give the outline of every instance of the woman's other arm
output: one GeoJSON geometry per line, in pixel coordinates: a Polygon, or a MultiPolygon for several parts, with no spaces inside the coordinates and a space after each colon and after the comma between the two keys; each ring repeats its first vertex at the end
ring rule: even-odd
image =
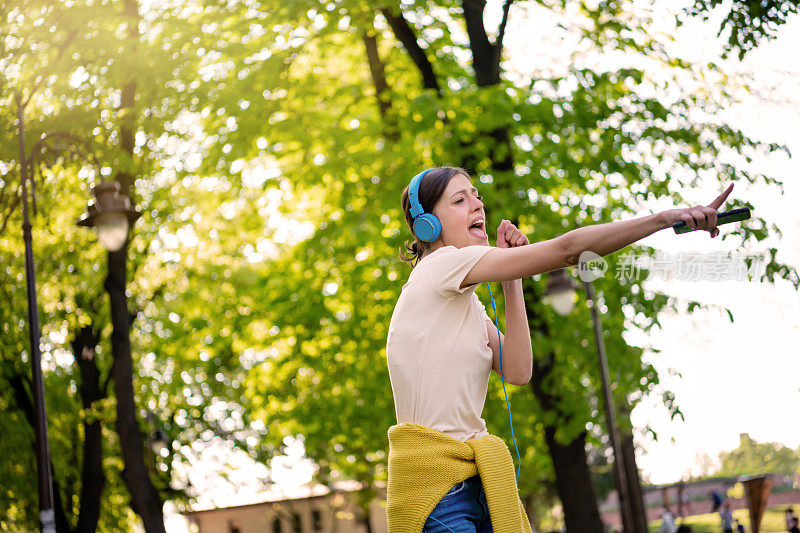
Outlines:
{"type": "MultiPolygon", "coordinates": [[[[505,305],[505,336],[497,330],[494,323],[490,321],[486,322],[490,346],[493,353],[493,360],[492,369],[507,382],[519,386],[527,384],[530,380],[532,375],[532,351],[530,330],[528,322],[522,287],[522,279],[502,282],[505,305]],[[500,344],[498,340],[502,340],[502,353],[500,344]]],[[[497,240],[497,247],[505,249],[529,245],[527,237],[510,222],[503,221],[498,229],[497,240]]]]}

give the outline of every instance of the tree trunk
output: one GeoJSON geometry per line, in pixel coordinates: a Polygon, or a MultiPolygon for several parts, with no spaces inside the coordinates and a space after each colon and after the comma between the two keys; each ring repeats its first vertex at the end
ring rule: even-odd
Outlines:
{"type": "Polygon", "coordinates": [[[635,450],[633,436],[630,432],[622,430],[620,437],[628,494],[631,504],[631,510],[633,521],[634,531],[637,533],[647,533],[647,523],[646,512],[643,501],[640,478],[638,469],[635,458],[635,450]]]}
{"type": "Polygon", "coordinates": [[[377,38],[373,30],[363,32],[362,38],[364,43],[370,71],[375,90],[378,107],[382,119],[386,120],[388,111],[390,107],[390,102],[388,92],[388,84],[385,77],[384,66],[380,58],[378,49],[377,38]]]}
{"type": "MultiPolygon", "coordinates": [[[[546,426],[545,437],[554,466],[557,490],[563,506],[566,526],[569,532],[604,532],[600,517],[585,451],[585,434],[581,433],[567,445],[560,444],[555,438],[556,427],[546,426]]],[[[461,0],[471,49],[476,82],[479,87],[488,87],[501,83],[500,64],[504,35],[512,0],[506,0],[503,7],[503,16],[496,41],[492,43],[489,39],[483,22],[486,0],[461,0]]],[[[509,127],[501,126],[487,133],[494,141],[491,156],[491,166],[494,171],[508,172],[513,170],[514,162],[509,127]]],[[[532,389],[545,410],[557,410],[558,400],[557,395],[543,389],[541,384],[546,382],[546,375],[553,367],[553,354],[549,353],[538,363],[534,361],[534,378],[532,389]]],[[[549,335],[548,325],[540,320],[531,320],[545,335],[549,335]]],[[[478,168],[476,162],[466,159],[463,166],[469,170],[478,168]]],[[[528,316],[536,319],[535,313],[530,305],[526,305],[528,316]]]]}
{"type": "MultiPolygon", "coordinates": [[[[128,309],[126,289],[128,241],[121,250],[108,253],[108,273],[104,287],[109,295],[111,311],[112,331],[113,376],[117,407],[116,429],[119,436],[124,465],[122,477],[131,496],[131,505],[134,512],[141,517],[146,533],[165,533],[163,518],[163,502],[149,475],[144,452],[144,440],[136,416],[131,349],[129,336],[132,317],[128,309]]],[[[133,158],[135,124],[135,118],[132,112],[136,93],[136,79],[132,78],[122,87],[121,106],[120,146],[129,157],[133,158]]],[[[138,29],[140,18],[136,0],[124,0],[124,12],[130,22],[125,41],[127,54],[135,54],[139,38],[138,29]]],[[[133,188],[134,176],[126,172],[118,172],[115,176],[121,187],[121,192],[129,196],[134,205],[133,188]]]]}
{"type": "MultiPolygon", "coordinates": [[[[102,464],[102,426],[100,420],[84,423],[84,435],[79,514],[76,533],[92,533],[96,531],[99,519],[101,496],[106,481],[102,464]]],[[[100,384],[100,372],[94,357],[96,347],[99,342],[99,334],[90,326],[82,327],[72,343],[73,354],[81,376],[79,391],[84,409],[90,409],[93,403],[107,396],[100,384]]]]}
{"type": "Polygon", "coordinates": [[[596,496],[589,471],[585,449],[585,432],[579,435],[569,443],[565,445],[560,444],[555,438],[556,428],[552,426],[545,426],[545,438],[554,466],[557,491],[563,507],[567,533],[603,533],[604,529],[596,503],[596,496]]]}
{"type": "Polygon", "coordinates": [[[424,51],[419,45],[416,36],[399,8],[383,8],[379,10],[391,28],[396,38],[401,42],[420,73],[421,74],[424,88],[434,89],[438,95],[441,95],[441,90],[431,64],[424,51]]]}
{"type": "Polygon", "coordinates": [[[391,97],[388,83],[385,76],[385,66],[379,55],[377,39],[374,28],[370,28],[361,35],[365,45],[365,49],[372,80],[375,90],[375,95],[379,111],[383,125],[383,135],[388,139],[396,142],[399,138],[399,133],[395,117],[391,112],[391,97]]]}
{"type": "MultiPolygon", "coordinates": [[[[503,9],[503,16],[498,37],[495,43],[490,42],[483,22],[486,0],[462,0],[463,11],[471,49],[476,82],[479,87],[489,87],[499,84],[501,80],[500,62],[502,50],[502,42],[507,21],[511,0],[506,0],[503,9]]],[[[514,163],[510,135],[508,126],[501,126],[487,133],[494,140],[491,152],[491,165],[493,170],[503,172],[513,171],[514,163]]],[[[476,170],[479,162],[470,157],[468,150],[463,165],[468,170],[476,170]]],[[[487,132],[478,132],[478,135],[485,135],[487,132]]]]}
{"type": "Polygon", "coordinates": [[[117,411],[116,429],[119,436],[124,464],[122,476],[132,499],[131,505],[135,513],[141,516],[146,533],[165,533],[161,498],[151,480],[146,466],[143,447],[144,441],[137,418],[133,385],[133,374],[129,335],[130,325],[130,317],[125,290],[126,284],[126,268],[127,244],[121,250],[108,253],[108,276],[106,280],[106,289],[110,298],[112,325],[112,351],[114,358],[113,371],[114,385],[117,402],[117,411]]]}
{"type": "MultiPolygon", "coordinates": [[[[580,433],[570,443],[562,444],[555,439],[556,429],[555,425],[547,425],[545,429],[545,438],[554,468],[557,493],[562,503],[566,528],[569,533],[603,533],[604,529],[597,505],[597,500],[585,450],[585,432],[580,433]]],[[[557,392],[544,388],[544,384],[548,382],[548,376],[555,366],[555,356],[552,351],[544,354],[534,354],[533,366],[533,378],[530,383],[531,389],[544,410],[558,414],[559,397],[557,392]]],[[[526,310],[532,327],[545,336],[550,336],[549,325],[535,311],[531,303],[541,297],[532,284],[528,291],[530,299],[526,298],[526,310]]]]}
{"type": "MultiPolygon", "coordinates": [[[[560,444],[555,437],[557,427],[548,424],[545,428],[545,438],[554,468],[557,493],[562,503],[567,531],[582,533],[603,533],[604,529],[597,505],[597,500],[589,469],[585,448],[585,431],[566,444],[560,444]]],[[[547,381],[547,376],[554,366],[554,355],[550,352],[545,358],[534,358],[534,378],[531,382],[531,388],[545,411],[557,411],[558,397],[542,387],[547,381]]],[[[549,334],[549,327],[538,319],[529,307],[528,313],[537,328],[545,334],[549,334]]]]}
{"type": "MultiPolygon", "coordinates": [[[[61,485],[54,480],[53,483],[53,499],[55,518],[55,527],[57,533],[73,533],[61,493],[61,485]]],[[[56,472],[51,459],[50,465],[53,472],[56,472]]]]}
{"type": "MultiPolygon", "coordinates": [[[[12,388],[14,401],[18,410],[22,411],[28,424],[35,430],[36,425],[33,403],[28,388],[25,384],[26,378],[21,374],[16,374],[10,377],[9,382],[12,388]]],[[[53,504],[55,528],[58,533],[71,533],[69,522],[60,495],[60,487],[54,476],[53,479],[53,504]]],[[[31,442],[33,454],[36,453],[37,444],[35,440],[31,442]]],[[[51,459],[50,464],[51,472],[55,472],[51,459]]]]}
{"type": "Polygon", "coordinates": [[[539,520],[534,511],[534,505],[533,494],[528,494],[524,499],[523,503],[525,512],[530,524],[531,524],[532,528],[537,529],[539,528],[539,520]]]}
{"type": "Polygon", "coordinates": [[[462,0],[462,6],[472,54],[473,66],[476,78],[476,82],[479,87],[491,86],[500,83],[500,54],[502,43],[490,43],[484,24],[484,11],[486,4],[486,0],[462,0]]]}

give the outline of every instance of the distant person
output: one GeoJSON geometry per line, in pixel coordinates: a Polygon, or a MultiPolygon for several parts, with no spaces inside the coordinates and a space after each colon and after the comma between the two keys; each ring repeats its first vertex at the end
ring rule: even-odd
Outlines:
{"type": "Polygon", "coordinates": [[[797,517],[793,517],[795,518],[792,518],[791,526],[789,530],[789,533],[800,533],[800,521],[797,517]]]}
{"type": "Polygon", "coordinates": [[[674,515],[668,507],[664,506],[661,517],[662,519],[662,524],[659,533],[677,533],[677,529],[675,523],[675,519],[674,515]]]}
{"type": "Polygon", "coordinates": [[[721,505],[719,512],[721,520],[723,532],[726,533],[733,533],[733,519],[729,500],[724,500],[721,505]]]}
{"type": "Polygon", "coordinates": [[[746,533],[745,527],[740,523],[738,519],[736,521],[735,519],[736,531],[738,533],[746,533]]]}
{"type": "Polygon", "coordinates": [[[793,508],[791,507],[787,507],[785,511],[786,531],[790,531],[792,526],[792,522],[795,517],[794,516],[793,508]]]}
{"type": "Polygon", "coordinates": [[[723,500],[719,492],[715,490],[711,494],[712,501],[713,503],[712,512],[717,512],[721,505],[723,500]]]}

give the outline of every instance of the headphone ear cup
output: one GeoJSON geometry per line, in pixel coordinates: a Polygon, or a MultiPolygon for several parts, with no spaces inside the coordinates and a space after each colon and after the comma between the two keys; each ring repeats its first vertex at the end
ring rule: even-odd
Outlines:
{"type": "Polygon", "coordinates": [[[441,224],[437,217],[429,213],[424,213],[415,219],[413,225],[413,231],[418,238],[424,242],[431,242],[436,240],[441,233],[441,224]]]}
{"type": "Polygon", "coordinates": [[[431,241],[438,239],[441,233],[441,224],[439,220],[435,215],[431,214],[427,214],[428,218],[429,217],[434,228],[433,235],[431,241]]]}

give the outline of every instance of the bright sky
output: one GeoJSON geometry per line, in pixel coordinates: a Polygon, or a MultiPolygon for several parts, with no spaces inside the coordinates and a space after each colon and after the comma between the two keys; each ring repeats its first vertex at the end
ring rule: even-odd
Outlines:
{"type": "MultiPolygon", "coordinates": [[[[657,396],[647,399],[633,411],[633,423],[640,428],[648,424],[658,433],[658,441],[643,436],[637,440],[644,448],[637,458],[643,477],[653,483],[675,482],[696,469],[699,454],[716,457],[720,451],[735,448],[743,431],[758,441],[780,442],[793,448],[800,446],[800,426],[785,414],[796,412],[800,402],[800,325],[800,297],[786,281],[772,285],[749,282],[702,282],[649,280],[650,287],[679,297],[728,307],[736,320],[732,325],[722,310],[701,311],[662,318],[663,330],[652,332],[647,338],[635,332],[627,340],[634,344],[651,343],[663,352],[647,356],[660,373],[663,386],[674,392],[686,421],[671,420],[657,396]]],[[[800,154],[800,86],[800,69],[796,51],[800,49],[800,17],[781,29],[779,38],[750,53],[740,65],[735,59],[726,63],[728,69],[753,71],[756,81],[774,85],[763,93],[771,102],[750,95],[743,104],[727,111],[726,119],[752,137],[786,144],[796,154],[800,154]]],[[[779,260],[800,267],[800,211],[795,204],[800,195],[796,162],[781,155],[754,162],[760,170],[785,180],[785,194],[780,196],[771,188],[736,185],[727,205],[736,207],[741,200],[751,201],[757,214],[780,226],[784,237],[759,249],[740,250],[750,255],[776,245],[779,260]]],[[[223,493],[244,495],[248,484],[245,477],[237,481],[237,469],[251,478],[247,460],[228,454],[225,459],[216,456],[199,462],[203,471],[210,463],[229,462],[237,466],[228,479],[202,480],[192,474],[194,485],[201,491],[200,505],[232,505],[219,495],[223,493]]],[[[713,25],[690,21],[679,30],[674,52],[687,58],[712,60],[720,49],[713,25]]],[[[709,238],[705,231],[678,236],[666,229],[641,242],[673,254],[688,251],[733,251],[732,242],[709,238]]],[[[512,65],[522,71],[534,43],[525,41],[543,32],[530,31],[530,18],[520,9],[512,12],[506,41],[512,65]]],[[[295,443],[287,457],[276,458],[272,463],[274,480],[287,491],[310,480],[310,464],[302,458],[302,445],[295,443]]],[[[715,184],[700,185],[693,202],[707,204],[720,192],[715,184]]],[[[501,0],[490,0],[486,13],[500,13],[501,0]]],[[[491,15],[487,14],[487,27],[493,27],[491,15]]],[[[732,226],[720,226],[724,234],[732,226]]],[[[255,488],[246,492],[255,498],[255,488]]],[[[174,522],[172,531],[182,529],[174,522]]]]}
{"type": "MultiPolygon", "coordinates": [[[[658,443],[649,438],[641,442],[647,452],[640,458],[640,467],[653,483],[674,482],[696,467],[696,456],[702,452],[716,458],[720,451],[738,447],[740,433],[746,432],[757,441],[779,442],[796,449],[800,444],[800,425],[785,416],[800,407],[800,325],[800,296],[787,281],[773,285],[743,282],[675,282],[667,284],[658,278],[652,286],[674,295],[729,307],[735,319],[732,325],[723,312],[696,312],[691,315],[665,318],[663,331],[655,333],[649,339],[663,353],[649,358],[658,370],[666,387],[674,391],[687,420],[670,421],[655,397],[634,411],[634,422],[641,427],[648,422],[659,435],[658,443]],[[671,368],[683,376],[669,376],[671,368]]],[[[795,156],[794,160],[779,155],[757,162],[760,170],[783,179],[786,193],[781,196],[772,188],[735,186],[727,205],[737,206],[737,200],[751,201],[755,213],[780,226],[784,236],[769,243],[778,249],[778,260],[800,268],[800,211],[795,203],[800,196],[797,157],[800,152],[800,94],[798,88],[800,37],[800,21],[796,18],[781,29],[778,40],[764,44],[746,57],[740,68],[754,71],[756,80],[774,88],[763,90],[770,103],[753,96],[728,112],[725,118],[754,138],[786,144],[795,156]]],[[[731,250],[729,245],[700,232],[678,236],[665,230],[642,242],[672,253],[689,250],[731,250]]],[[[710,58],[715,49],[712,35],[700,24],[687,24],[679,33],[688,51],[710,58]]],[[[710,188],[698,195],[698,202],[707,203],[719,193],[710,188]]]]}
{"type": "MultiPolygon", "coordinates": [[[[800,343],[800,296],[787,281],[773,285],[750,282],[668,281],[657,278],[648,280],[647,287],[675,296],[729,308],[735,317],[732,324],[722,309],[663,317],[663,330],[629,335],[627,340],[635,345],[651,344],[663,352],[646,357],[658,370],[663,387],[674,392],[686,421],[672,420],[657,394],[636,407],[631,418],[638,429],[649,425],[658,434],[658,440],[642,435],[637,440],[644,450],[636,458],[643,476],[652,483],[670,483],[697,471],[697,457],[704,453],[715,459],[721,451],[738,447],[740,433],[746,432],[757,441],[779,442],[796,449],[800,444],[800,425],[785,419],[784,413],[796,412],[800,402],[800,359],[797,347],[800,343]]],[[[752,72],[760,96],[752,95],[720,117],[755,139],[786,144],[794,154],[800,154],[800,65],[796,57],[800,46],[800,20],[796,17],[781,29],[777,40],[764,43],[742,60],[720,60],[721,45],[712,22],[692,20],[675,32],[666,11],[679,3],[661,3],[653,15],[657,29],[677,36],[669,51],[685,59],[722,64],[726,72],[752,72]]],[[[785,195],[779,196],[774,187],[736,185],[722,210],[738,207],[741,200],[753,203],[754,213],[779,226],[784,236],[750,249],[734,248],[732,241],[711,240],[706,232],[677,235],[667,229],[640,242],[673,255],[683,252],[739,251],[752,256],[775,246],[780,260],[800,268],[800,211],[791,201],[800,197],[797,161],[780,155],[754,161],[754,168],[785,181],[785,195]]],[[[510,56],[508,66],[524,74],[549,69],[556,73],[563,71],[565,60],[576,47],[568,32],[556,31],[549,11],[530,2],[513,6],[506,41],[510,56]]],[[[707,204],[723,191],[714,183],[700,184],[696,192],[684,191],[684,197],[696,204],[707,204]]],[[[495,18],[486,27],[499,23],[502,1],[495,0],[486,8],[495,18]]],[[[673,205],[660,203],[652,208],[670,209],[673,205]]],[[[734,224],[720,227],[722,232],[730,231],[734,224]]]]}

